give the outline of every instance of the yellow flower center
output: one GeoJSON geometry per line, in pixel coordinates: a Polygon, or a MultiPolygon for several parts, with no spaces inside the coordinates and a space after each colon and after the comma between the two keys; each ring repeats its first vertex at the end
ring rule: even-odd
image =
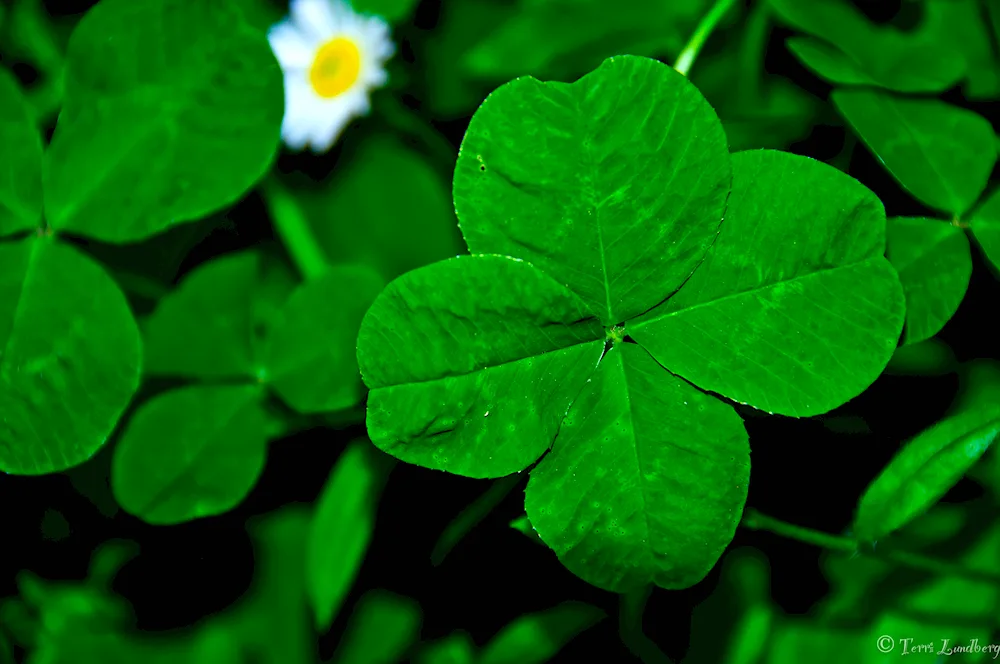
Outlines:
{"type": "Polygon", "coordinates": [[[309,73],[309,78],[312,88],[320,97],[327,98],[336,97],[352,87],[357,80],[360,72],[360,52],[358,46],[350,39],[343,37],[337,37],[323,44],[317,51],[309,73]]]}

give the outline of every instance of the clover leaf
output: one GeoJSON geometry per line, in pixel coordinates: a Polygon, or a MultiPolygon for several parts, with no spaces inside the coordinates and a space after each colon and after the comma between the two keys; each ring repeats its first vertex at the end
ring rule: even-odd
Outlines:
{"type": "Polygon", "coordinates": [[[537,533],[571,571],[596,586],[618,592],[651,582],[666,588],[686,588],[706,576],[732,538],[746,499],[750,465],[747,434],[733,407],[709,392],[796,417],[823,413],[858,395],[888,363],[903,326],[904,295],[898,277],[885,257],[885,212],[879,200],[858,182],[820,162],[764,149],[729,156],[720,120],[695,87],[668,66],[639,56],[613,57],[572,85],[519,78],[491,93],[472,119],[456,167],[453,193],[463,235],[472,253],[411,271],[390,283],[367,311],[358,338],[358,361],[369,393],[367,425],[373,443],[403,461],[471,477],[500,477],[534,466],[526,491],[526,512],[537,533]]]}
{"type": "Polygon", "coordinates": [[[45,162],[45,210],[51,227],[114,243],[125,243],[149,237],[177,223],[194,220],[235,202],[267,171],[278,148],[283,105],[281,72],[264,35],[247,25],[234,1],[157,0],[152,2],[101,0],[79,23],[68,44],[65,100],[45,162]]]}

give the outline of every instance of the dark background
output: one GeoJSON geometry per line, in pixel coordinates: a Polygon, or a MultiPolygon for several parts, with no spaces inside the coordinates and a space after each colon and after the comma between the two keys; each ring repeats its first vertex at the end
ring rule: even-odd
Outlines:
{"type": "MultiPolygon", "coordinates": [[[[303,432],[271,444],[266,471],[250,496],[231,513],[172,527],[150,526],[120,511],[109,517],[113,501],[101,475],[107,472],[111,446],[73,475],[78,486],[91,485],[96,502],[111,501],[104,511],[79,493],[68,475],[0,478],[0,503],[4,510],[0,597],[16,594],[15,575],[26,568],[47,579],[83,579],[94,547],[113,537],[137,542],[141,552],[119,574],[113,588],[133,604],[139,629],[160,630],[188,625],[237,601],[250,584],[254,563],[250,540],[243,527],[247,518],[293,502],[313,502],[346,442],[365,433],[362,426],[340,431],[321,429],[303,432]]],[[[617,596],[591,587],[561,567],[554,554],[506,525],[523,513],[523,483],[435,568],[429,554],[446,524],[490,484],[401,464],[395,468],[381,501],[375,537],[345,610],[366,590],[379,587],[415,598],[424,609],[423,639],[433,639],[464,628],[480,645],[519,614],[545,609],[567,599],[583,600],[605,609],[610,618],[573,640],[554,661],[592,661],[598,651],[607,661],[629,661],[617,634],[617,596]]],[[[959,387],[956,375],[932,377],[883,376],[861,396],[825,417],[806,419],[765,416],[742,408],[751,442],[753,467],[748,506],[787,521],[831,532],[844,530],[859,496],[904,440],[939,419],[959,387]]],[[[761,548],[771,561],[772,597],[787,613],[803,613],[827,591],[815,548],[768,534],[740,529],[733,543],[761,548]]],[[[974,249],[974,270],[969,291],[958,312],[937,337],[951,346],[959,361],[995,356],[995,331],[989,314],[1000,300],[1000,284],[974,249]]],[[[646,632],[674,659],[686,652],[691,609],[710,594],[719,576],[717,567],[703,583],[684,591],[654,591],[643,619],[646,632]]],[[[261,202],[253,193],[227,215],[232,223],[209,235],[186,259],[181,273],[216,255],[273,239],[261,202]]],[[[880,195],[890,216],[931,215],[898,186],[867,150],[854,149],[848,172],[880,195]]],[[[782,46],[789,32],[775,27],[770,39],[765,69],[784,76],[822,99],[831,88],[806,70],[782,46]]],[[[828,161],[840,152],[846,138],[843,126],[816,125],[808,139],[788,147],[790,151],[828,161]]],[[[436,20],[437,2],[423,1],[413,24],[396,31],[402,59],[412,61],[436,20]]],[[[870,0],[856,2],[872,19],[902,23],[918,18],[918,5],[870,0]]],[[[303,169],[320,176],[337,162],[337,146],[320,165],[284,154],[279,162],[280,170],[303,169]]],[[[69,16],[86,10],[93,2],[64,0],[45,3],[53,15],[69,16]]],[[[332,631],[321,639],[322,656],[329,657],[351,611],[343,610],[332,631]]],[[[457,150],[468,119],[436,126],[457,150]]],[[[980,489],[964,480],[944,501],[973,499],[980,489]]],[[[957,88],[943,98],[991,117],[987,107],[966,102],[957,88]]],[[[415,76],[404,100],[419,115],[420,81],[415,76]]],[[[18,67],[19,77],[31,78],[30,68],[18,67]]],[[[711,57],[712,41],[700,57],[711,57]]]]}

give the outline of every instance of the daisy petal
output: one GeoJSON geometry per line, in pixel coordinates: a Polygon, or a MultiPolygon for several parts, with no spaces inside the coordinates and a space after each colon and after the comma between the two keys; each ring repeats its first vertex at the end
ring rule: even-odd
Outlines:
{"type": "Polygon", "coordinates": [[[274,25],[268,32],[268,40],[277,60],[283,69],[308,67],[313,59],[313,50],[302,33],[286,19],[274,25]]]}
{"type": "Polygon", "coordinates": [[[316,153],[320,153],[328,151],[340,136],[353,117],[349,114],[342,112],[334,112],[325,118],[321,127],[318,123],[314,129],[310,145],[311,149],[316,153]]]}
{"type": "Polygon", "coordinates": [[[332,0],[291,0],[290,7],[291,18],[300,31],[306,34],[317,44],[326,41],[333,33],[337,32],[339,25],[339,8],[335,9],[332,0]]]}

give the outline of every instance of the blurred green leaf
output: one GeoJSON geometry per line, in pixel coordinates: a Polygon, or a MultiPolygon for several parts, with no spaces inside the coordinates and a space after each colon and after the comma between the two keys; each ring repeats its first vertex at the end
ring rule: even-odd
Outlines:
{"type": "Polygon", "coordinates": [[[931,338],[924,341],[897,347],[886,369],[886,374],[900,376],[936,376],[951,373],[958,365],[955,355],[950,346],[936,338],[931,338]]]}
{"type": "Polygon", "coordinates": [[[982,100],[995,99],[1000,93],[1000,60],[992,42],[989,23],[986,17],[987,8],[990,4],[997,6],[996,0],[924,0],[922,4],[924,9],[923,20],[918,29],[914,31],[915,36],[939,44],[943,47],[962,55],[966,63],[966,79],[963,91],[969,100],[982,100]]]}
{"type": "Polygon", "coordinates": [[[357,603],[346,628],[345,633],[334,654],[333,660],[334,664],[395,664],[401,662],[418,639],[422,620],[420,605],[410,598],[385,591],[368,591],[357,603]]]}
{"type": "Polygon", "coordinates": [[[910,344],[925,340],[937,334],[957,310],[965,295],[972,272],[971,252],[964,230],[954,225],[929,218],[909,218],[895,217],[887,220],[887,256],[899,275],[906,298],[906,320],[903,343],[910,344]]]}
{"type": "Polygon", "coordinates": [[[370,268],[354,266],[334,266],[318,277],[301,284],[289,297],[279,320],[268,335],[269,345],[263,363],[268,383],[286,403],[300,413],[318,413],[350,408],[362,400],[363,388],[356,358],[356,340],[363,315],[384,285],[382,278],[370,268]]]}
{"type": "Polygon", "coordinates": [[[900,528],[934,504],[978,461],[1000,432],[1000,371],[995,366],[984,364],[970,367],[965,392],[956,402],[947,416],[906,443],[868,488],[860,500],[853,525],[854,535],[863,540],[876,540],[900,528]]]}
{"type": "Polygon", "coordinates": [[[45,212],[53,228],[109,242],[124,243],[151,236],[175,224],[200,218],[235,202],[267,171],[277,151],[284,108],[282,75],[264,34],[248,26],[231,0],[203,3],[180,0],[101,0],[79,23],[68,45],[65,100],[45,162],[45,212]]]}
{"type": "Polygon", "coordinates": [[[544,545],[544,543],[531,524],[526,514],[517,518],[510,522],[509,526],[514,529],[520,532],[536,543],[544,545]]]}
{"type": "MultiPolygon", "coordinates": [[[[0,627],[0,664],[15,664],[12,647],[7,636],[2,627],[0,627]]],[[[427,664],[448,664],[450,660],[444,659],[429,660],[427,664]]],[[[463,664],[463,660],[471,664],[471,659],[465,660],[453,659],[454,664],[463,664]]],[[[0,5],[0,20],[2,20],[3,7],[0,5]]]]}
{"type": "Polygon", "coordinates": [[[691,620],[689,649],[683,660],[683,664],[757,664],[761,659],[768,642],[777,611],[770,599],[770,563],[761,552],[743,547],[729,551],[722,559],[718,584],[707,598],[694,608],[691,620]],[[724,633],[729,638],[720,638],[724,633]]]}
{"type": "Polygon", "coordinates": [[[126,426],[115,452],[111,480],[115,497],[124,510],[154,525],[168,525],[223,513],[235,507],[253,487],[263,469],[266,457],[265,418],[260,405],[263,391],[260,386],[184,386],[156,396],[139,407],[126,426]]]}
{"type": "Polygon", "coordinates": [[[793,53],[802,59],[806,66],[833,83],[874,85],[904,93],[923,93],[943,91],[958,82],[965,73],[966,63],[961,54],[934,39],[902,32],[893,27],[873,24],[847,0],[770,0],[778,16],[786,23],[818,39],[803,40],[796,38],[788,45],[793,53]]]}
{"type": "Polygon", "coordinates": [[[457,230],[457,222],[445,181],[415,152],[389,136],[373,136],[356,145],[356,151],[340,164],[329,186],[300,192],[299,197],[307,212],[311,229],[332,263],[362,263],[376,269],[387,281],[407,271],[463,252],[457,230]]]}
{"type": "Polygon", "coordinates": [[[123,294],[100,266],[74,248],[36,234],[21,241],[0,244],[0,384],[0,472],[35,475],[61,471],[80,464],[92,457],[106,442],[139,385],[141,350],[139,331],[123,294]]]}
{"type": "Polygon", "coordinates": [[[657,0],[636,0],[618,5],[610,12],[607,3],[596,0],[521,0],[516,13],[482,37],[474,48],[465,54],[463,63],[466,71],[473,76],[498,81],[527,75],[547,79],[574,78],[598,66],[606,58],[620,54],[675,57],[709,4],[702,0],[679,0],[672,2],[657,0]]]}
{"type": "Polygon", "coordinates": [[[409,18],[419,3],[419,0],[349,0],[355,11],[362,14],[379,16],[389,23],[399,23],[409,18]]]}
{"type": "Polygon", "coordinates": [[[996,267],[1000,269],[1000,186],[992,191],[988,197],[969,215],[969,227],[976,241],[989,261],[996,267]]]}
{"type": "MultiPolygon", "coordinates": [[[[291,504],[270,513],[253,518],[248,524],[254,547],[254,577],[251,587],[240,603],[212,620],[216,620],[230,632],[233,649],[244,655],[244,664],[317,664],[315,635],[310,628],[308,604],[306,600],[307,587],[306,569],[303,563],[307,554],[307,542],[312,516],[301,504],[291,504]]],[[[203,664],[216,664],[213,660],[203,664]]]]}
{"type": "Polygon", "coordinates": [[[983,192],[997,158],[996,138],[991,125],[985,118],[971,111],[934,99],[905,98],[872,89],[837,89],[831,95],[832,102],[868,147],[884,164],[893,177],[918,200],[929,207],[958,216],[968,211],[983,192]]]}
{"type": "Polygon", "coordinates": [[[874,642],[869,642],[865,632],[857,629],[833,627],[802,618],[786,618],[777,623],[773,636],[769,644],[763,664],[842,664],[846,662],[861,662],[871,652],[878,652],[874,642]]]}
{"type": "Polygon", "coordinates": [[[16,78],[6,68],[0,67],[0,142],[4,151],[4,167],[0,174],[0,237],[21,231],[40,227],[42,222],[42,139],[30,114],[30,110],[16,78]]]}
{"type": "MultiPolygon", "coordinates": [[[[911,649],[909,654],[921,654],[915,648],[922,644],[931,644],[933,654],[941,656],[940,651],[949,647],[967,646],[975,640],[983,647],[995,642],[993,635],[996,624],[994,616],[1000,595],[1000,589],[994,584],[948,575],[932,577],[919,587],[907,593],[881,615],[870,631],[872,644],[880,634],[894,637],[893,655],[905,655],[904,645],[911,649]],[[902,638],[913,639],[908,643],[903,643],[902,638]]],[[[1000,558],[1000,530],[994,525],[982,531],[975,545],[961,557],[960,563],[972,569],[997,572],[1000,558]]],[[[989,662],[996,658],[988,651],[966,653],[957,652],[971,662],[989,662]]],[[[885,657],[872,648],[862,662],[885,662],[885,657]]]]}
{"type": "Polygon", "coordinates": [[[565,602],[547,610],[521,616],[506,626],[482,649],[478,664],[543,664],[551,660],[571,640],[606,617],[603,611],[593,606],[579,602],[565,602]]]}
{"type": "Polygon", "coordinates": [[[462,65],[464,57],[494,30],[498,25],[502,25],[518,12],[513,4],[499,0],[478,0],[474,2],[442,2],[440,8],[440,17],[434,31],[434,38],[426,41],[423,56],[427,94],[426,104],[435,117],[445,120],[468,117],[495,86],[494,82],[473,77],[462,65]]]}
{"type": "Polygon", "coordinates": [[[367,439],[358,439],[349,444],[333,468],[317,501],[309,532],[306,565],[308,582],[307,589],[317,628],[321,633],[329,630],[358,573],[374,530],[378,502],[393,461],[373,447],[367,439]]]}
{"type": "Polygon", "coordinates": [[[255,380],[258,373],[254,355],[254,332],[253,305],[260,283],[261,261],[257,251],[251,250],[225,254],[200,265],[185,277],[175,290],[162,299],[155,310],[143,323],[145,346],[144,370],[146,374],[173,376],[195,379],[236,379],[255,380]]]}
{"type": "Polygon", "coordinates": [[[457,631],[437,640],[420,644],[412,660],[413,664],[476,664],[476,647],[470,635],[463,631],[457,631]]]}

